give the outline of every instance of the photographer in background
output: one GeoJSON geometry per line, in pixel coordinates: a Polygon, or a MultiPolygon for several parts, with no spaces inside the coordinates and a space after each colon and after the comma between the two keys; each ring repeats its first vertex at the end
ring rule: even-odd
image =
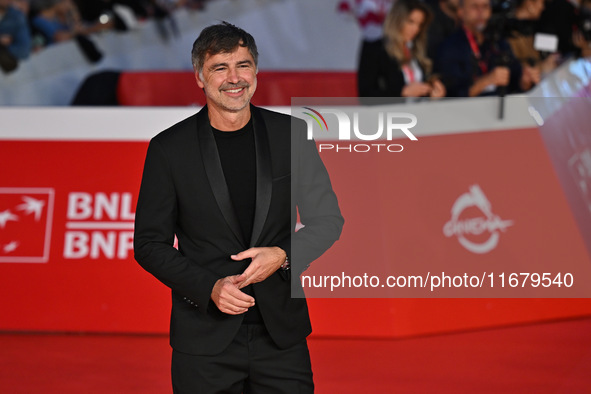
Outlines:
{"type": "Polygon", "coordinates": [[[0,0],[0,68],[7,73],[13,71],[18,65],[19,60],[25,59],[29,56],[31,48],[31,37],[26,18],[23,13],[13,7],[10,0],[0,0]]]}
{"type": "Polygon", "coordinates": [[[428,30],[428,56],[433,60],[437,55],[437,50],[440,44],[458,28],[460,22],[458,14],[459,0],[438,0],[430,3],[430,5],[433,10],[433,19],[428,30]]]}
{"type": "MultiPolygon", "coordinates": [[[[515,9],[511,18],[508,23],[508,29],[509,33],[508,41],[515,56],[521,63],[523,67],[533,67],[541,75],[546,75],[555,69],[558,65],[559,57],[559,53],[541,53],[534,46],[537,29],[537,24],[544,8],[544,0],[517,0],[515,9]]],[[[532,80],[532,83],[538,83],[538,80],[532,80]]]]}
{"type": "Polygon", "coordinates": [[[470,97],[486,95],[503,95],[510,93],[520,92],[528,88],[540,78],[532,67],[522,67],[515,58],[509,45],[494,28],[487,28],[492,12],[490,0],[462,0],[458,10],[462,25],[459,29],[443,42],[439,49],[435,65],[435,71],[441,74],[442,80],[446,87],[449,97],[470,97]]]}
{"type": "Polygon", "coordinates": [[[558,36],[558,50],[563,58],[574,57],[586,57],[591,56],[591,50],[588,45],[591,41],[591,8],[588,0],[549,0],[546,4],[545,8],[541,16],[538,31],[558,36]]]}

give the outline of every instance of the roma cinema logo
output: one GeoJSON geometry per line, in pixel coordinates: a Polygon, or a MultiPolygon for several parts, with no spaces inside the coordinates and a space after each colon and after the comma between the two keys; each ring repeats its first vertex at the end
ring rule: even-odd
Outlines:
{"type": "Polygon", "coordinates": [[[378,111],[370,107],[330,108],[320,108],[302,107],[295,111],[294,116],[299,112],[304,115],[298,116],[307,123],[307,137],[310,141],[314,136],[314,128],[321,131],[316,137],[319,152],[328,151],[356,153],[383,152],[397,153],[405,150],[402,144],[390,142],[396,138],[407,138],[412,141],[419,141],[410,129],[417,125],[417,117],[410,113],[378,111]],[[353,143],[353,141],[364,141],[364,143],[353,143]],[[331,142],[337,139],[340,143],[331,142]],[[332,143],[324,142],[328,140],[332,143]]]}
{"type": "Polygon", "coordinates": [[[469,192],[461,194],[454,203],[451,210],[451,219],[443,226],[443,232],[446,237],[456,236],[460,244],[469,251],[476,254],[484,254],[490,252],[496,248],[499,242],[500,234],[506,232],[507,228],[513,226],[514,220],[504,220],[492,211],[492,204],[482,190],[479,185],[476,184],[469,187],[469,192]],[[465,216],[463,212],[470,212],[471,210],[473,214],[465,216]]]}

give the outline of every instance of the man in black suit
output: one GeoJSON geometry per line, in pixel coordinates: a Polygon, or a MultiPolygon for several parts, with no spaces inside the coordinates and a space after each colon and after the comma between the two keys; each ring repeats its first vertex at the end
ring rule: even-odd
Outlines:
{"type": "Polygon", "coordinates": [[[172,290],[170,341],[173,348],[172,377],[174,393],[313,393],[312,373],[306,339],[311,329],[305,298],[292,297],[291,275],[295,279],[340,237],[343,221],[327,172],[320,159],[313,140],[308,140],[304,121],[252,106],[250,100],[255,91],[258,54],[253,36],[226,22],[205,28],[193,45],[192,55],[197,85],[205,91],[207,104],[202,110],[159,134],[151,140],[147,153],[136,213],[134,248],[136,260],[148,271],[172,290]],[[295,233],[296,210],[304,227],[295,233]],[[173,247],[175,234],[178,239],[178,250],[173,247]]]}
{"type": "Polygon", "coordinates": [[[523,86],[528,84],[531,77],[529,71],[522,74],[522,68],[520,64],[515,58],[508,43],[504,39],[496,37],[492,30],[486,30],[492,14],[491,0],[460,0],[458,14],[461,20],[461,26],[443,41],[438,49],[438,55],[435,59],[435,73],[441,74],[441,79],[445,85],[448,97],[471,97],[521,92],[523,86]]]}

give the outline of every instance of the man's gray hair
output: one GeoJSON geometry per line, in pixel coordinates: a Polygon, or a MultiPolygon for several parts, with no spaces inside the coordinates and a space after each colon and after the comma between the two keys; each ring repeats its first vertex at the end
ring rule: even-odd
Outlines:
{"type": "Polygon", "coordinates": [[[192,50],[192,62],[194,70],[201,73],[206,55],[215,55],[221,53],[227,53],[231,52],[239,46],[247,48],[254,60],[256,68],[258,65],[258,53],[254,37],[242,29],[230,23],[223,21],[222,23],[205,27],[195,41],[192,50]]]}

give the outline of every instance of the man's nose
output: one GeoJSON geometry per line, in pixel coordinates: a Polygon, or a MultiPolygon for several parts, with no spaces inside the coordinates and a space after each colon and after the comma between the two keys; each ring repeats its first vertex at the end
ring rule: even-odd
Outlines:
{"type": "Polygon", "coordinates": [[[231,83],[237,83],[239,80],[240,79],[236,68],[230,67],[228,69],[227,77],[227,81],[231,83]]]}

